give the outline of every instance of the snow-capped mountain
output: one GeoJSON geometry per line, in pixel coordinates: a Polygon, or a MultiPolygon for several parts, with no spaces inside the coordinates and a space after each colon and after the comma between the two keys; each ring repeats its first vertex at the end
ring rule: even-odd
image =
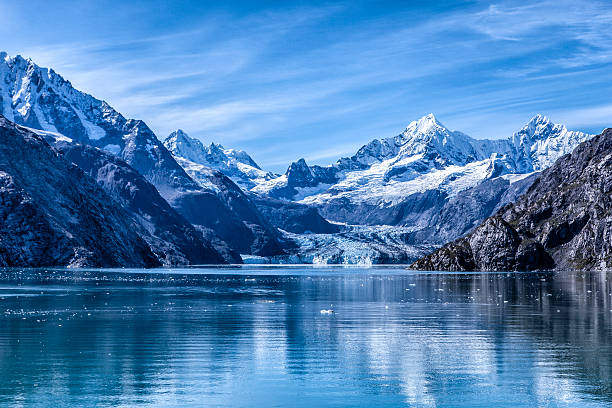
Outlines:
{"type": "MultiPolygon", "coordinates": [[[[142,176],[141,185],[152,184],[166,202],[209,240],[220,252],[235,251],[260,256],[288,256],[308,253],[314,260],[335,262],[366,258],[382,261],[401,260],[413,248],[437,245],[466,233],[503,204],[513,201],[525,191],[534,179],[530,174],[541,171],[592,135],[570,131],[540,115],[536,116],[521,130],[505,140],[477,140],[463,133],[449,130],[431,114],[411,123],[398,136],[373,140],[350,157],[342,158],[331,166],[310,166],[302,159],[292,163],[283,175],[263,171],[247,153],[214,144],[206,145],[177,129],[162,143],[144,122],[125,118],[107,103],[77,90],[53,70],[39,67],[29,60],[0,53],[0,112],[12,121],[32,129],[56,145],[80,143],[107,151],[120,160],[108,167],[105,155],[96,155],[102,161],[85,171],[111,192],[132,192],[129,180],[139,179],[132,169],[142,176]],[[373,226],[363,229],[348,225],[343,231],[327,220],[348,224],[373,226]],[[397,235],[384,225],[405,227],[397,235]],[[121,169],[131,177],[123,177],[111,168],[121,169]],[[315,232],[308,237],[301,232],[315,232]]],[[[137,206],[131,210],[144,224],[148,219],[141,214],[160,214],[140,206],[147,202],[128,194],[124,203],[137,206]]],[[[177,246],[182,235],[159,230],[149,241],[153,242],[162,236],[173,236],[177,246]]],[[[64,151],[82,154],[81,150],[64,147],[64,151]]],[[[78,154],[73,163],[82,160],[78,154]]]]}
{"type": "MultiPolygon", "coordinates": [[[[292,164],[286,174],[277,178],[259,184],[251,191],[320,206],[339,199],[354,204],[366,204],[379,207],[390,207],[400,203],[410,196],[436,189],[449,198],[486,180],[503,175],[524,174],[541,170],[551,165],[556,159],[569,152],[578,144],[592,136],[581,132],[569,131],[562,125],[556,125],[542,115],[536,116],[521,130],[506,140],[478,140],[459,132],[449,130],[431,114],[411,123],[400,135],[390,138],[374,140],[361,148],[354,156],[340,159],[336,164],[327,167],[315,166],[308,167],[303,161],[292,164]],[[300,172],[290,171],[296,167],[303,168],[300,172]],[[292,178],[290,172],[297,176],[292,178]]],[[[337,221],[348,221],[341,216],[337,221]]]]}
{"type": "Polygon", "coordinates": [[[251,157],[244,150],[228,149],[219,144],[212,143],[207,146],[197,139],[189,137],[183,130],[179,129],[170,134],[164,141],[165,146],[196,181],[200,179],[198,175],[202,165],[219,171],[229,177],[247,191],[256,185],[279,176],[272,173],[263,171],[251,157]]]}
{"type": "Polygon", "coordinates": [[[374,140],[361,148],[353,156],[341,159],[331,166],[308,166],[303,159],[291,164],[284,175],[259,184],[250,191],[257,193],[313,206],[328,220],[352,224],[407,226],[414,230],[407,239],[411,244],[441,244],[465,234],[505,203],[511,202],[525,192],[534,180],[530,175],[546,168],[593,135],[569,130],[538,114],[519,131],[507,139],[497,140],[480,140],[472,138],[463,133],[449,130],[431,114],[409,124],[403,132],[395,137],[374,140]]]}
{"type": "Polygon", "coordinates": [[[154,185],[164,199],[193,225],[207,231],[212,230],[234,249],[243,253],[266,254],[283,253],[279,232],[265,221],[253,203],[229,178],[218,172],[208,172],[208,184],[194,181],[177,162],[172,155],[146,124],[139,120],[127,119],[105,102],[77,90],[66,80],[51,69],[38,67],[33,61],[18,56],[11,58],[5,53],[0,53],[0,112],[9,120],[27,127],[44,131],[47,138],[86,144],[108,151],[123,160],[154,185]]]}

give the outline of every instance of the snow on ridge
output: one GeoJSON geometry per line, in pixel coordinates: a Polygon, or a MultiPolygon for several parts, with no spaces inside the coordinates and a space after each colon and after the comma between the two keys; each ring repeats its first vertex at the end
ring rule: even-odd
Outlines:
{"type": "MultiPolygon", "coordinates": [[[[204,166],[220,171],[230,178],[240,186],[248,190],[271,179],[275,178],[276,175],[262,170],[247,153],[241,150],[233,149],[225,149],[222,145],[213,143],[207,146],[197,139],[191,137],[181,129],[177,129],[168,136],[163,142],[166,147],[177,159],[182,158],[192,163],[204,166]]],[[[197,173],[193,172],[194,167],[185,170],[194,177],[198,177],[197,173]]],[[[179,163],[185,163],[180,160],[179,163]]]]}
{"type": "MultiPolygon", "coordinates": [[[[475,139],[461,132],[448,130],[432,113],[409,124],[401,134],[390,138],[376,139],[361,147],[354,156],[340,159],[331,167],[335,170],[339,181],[328,186],[323,181],[301,190],[292,198],[306,204],[322,205],[331,200],[347,199],[353,203],[365,203],[379,205],[395,205],[413,194],[438,189],[451,197],[487,179],[505,175],[527,175],[547,168],[563,155],[571,152],[577,145],[593,136],[580,132],[567,130],[565,126],[552,123],[548,118],[542,115],[536,115],[520,130],[505,140],[475,139]]],[[[271,195],[277,189],[287,187],[286,176],[259,183],[252,191],[271,195]]],[[[519,176],[509,176],[510,181],[520,180],[519,176]]]]}

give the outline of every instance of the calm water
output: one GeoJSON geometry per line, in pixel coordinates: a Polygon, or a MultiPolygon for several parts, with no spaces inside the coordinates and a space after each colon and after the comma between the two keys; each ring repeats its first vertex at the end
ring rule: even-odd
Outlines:
{"type": "Polygon", "coordinates": [[[612,275],[601,273],[528,274],[417,274],[395,269],[363,269],[253,268],[235,269],[198,269],[167,271],[0,271],[0,406],[280,406],[303,407],[336,406],[491,407],[570,407],[612,406],[612,275]]]}

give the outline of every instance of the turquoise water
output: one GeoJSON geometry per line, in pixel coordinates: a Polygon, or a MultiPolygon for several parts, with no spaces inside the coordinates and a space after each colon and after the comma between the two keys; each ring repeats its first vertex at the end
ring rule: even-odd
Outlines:
{"type": "Polygon", "coordinates": [[[602,273],[518,274],[448,274],[416,273],[390,268],[267,268],[248,267],[148,271],[136,270],[0,270],[0,406],[250,406],[333,407],[350,406],[483,407],[600,407],[612,405],[612,275],[602,273]]]}

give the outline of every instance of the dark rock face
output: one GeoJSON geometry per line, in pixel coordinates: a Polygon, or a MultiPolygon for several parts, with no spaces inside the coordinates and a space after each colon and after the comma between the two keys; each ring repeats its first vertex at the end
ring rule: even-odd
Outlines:
{"type": "Polygon", "coordinates": [[[503,207],[498,213],[465,237],[417,261],[413,266],[419,269],[462,270],[525,270],[554,268],[559,269],[606,269],[612,267],[612,182],[612,130],[608,129],[600,135],[579,145],[572,153],[561,158],[551,167],[543,172],[526,193],[516,203],[503,207]]]}
{"type": "Polygon", "coordinates": [[[308,233],[312,233],[329,234],[339,232],[340,228],[336,225],[330,223],[321,216],[316,208],[296,203],[264,197],[255,197],[253,199],[258,209],[271,224],[276,227],[286,231],[299,234],[308,233]]]}
{"type": "Polygon", "coordinates": [[[211,186],[211,191],[200,189],[179,194],[169,200],[171,205],[192,224],[212,229],[222,239],[233,249],[245,254],[252,254],[261,256],[284,255],[284,243],[279,233],[270,223],[265,220],[255,205],[245,193],[226,176],[219,172],[209,169],[207,178],[211,186]]]}
{"type": "Polygon", "coordinates": [[[431,218],[419,221],[426,223],[426,227],[414,233],[411,238],[411,242],[422,242],[437,245],[441,245],[461,237],[476,227],[488,217],[496,213],[500,208],[509,203],[515,202],[529,187],[538,176],[532,175],[511,184],[507,179],[499,178],[487,180],[473,188],[467,190],[448,200],[443,202],[441,206],[434,208],[431,218]]]}
{"type": "Polygon", "coordinates": [[[146,267],[160,266],[160,262],[144,240],[137,234],[138,226],[126,212],[88,176],[76,166],[57,154],[40,136],[20,127],[0,116],[0,266],[84,266],[107,267],[123,266],[146,267]]]}
{"type": "Polygon", "coordinates": [[[55,143],[55,148],[94,179],[114,200],[133,215],[135,221],[139,223],[144,231],[143,237],[165,266],[227,263],[240,263],[239,255],[230,251],[226,244],[218,238],[212,243],[202,237],[202,234],[177,213],[160,195],[156,189],[141,175],[117,157],[90,146],[63,142],[55,143]]]}
{"type": "Polygon", "coordinates": [[[269,197],[278,198],[289,200],[293,200],[298,192],[298,188],[309,188],[316,187],[320,185],[329,185],[338,181],[337,174],[338,170],[335,167],[309,166],[303,158],[290,164],[285,174],[287,181],[286,185],[274,189],[268,192],[269,197]]]}
{"type": "Polygon", "coordinates": [[[332,219],[336,218],[345,219],[350,224],[411,226],[419,228],[408,237],[410,243],[417,244],[440,245],[465,235],[504,205],[514,201],[528,189],[535,179],[536,175],[532,175],[513,183],[499,177],[488,180],[451,198],[441,191],[436,189],[410,195],[397,205],[382,207],[365,203],[352,203],[346,198],[331,200],[323,206],[317,208],[324,217],[332,219]]]}
{"type": "Polygon", "coordinates": [[[551,269],[554,265],[554,261],[538,241],[523,240],[516,230],[500,217],[495,216],[489,218],[468,236],[444,247],[414,263],[412,267],[425,270],[470,271],[538,270],[543,269],[551,269]]]}

